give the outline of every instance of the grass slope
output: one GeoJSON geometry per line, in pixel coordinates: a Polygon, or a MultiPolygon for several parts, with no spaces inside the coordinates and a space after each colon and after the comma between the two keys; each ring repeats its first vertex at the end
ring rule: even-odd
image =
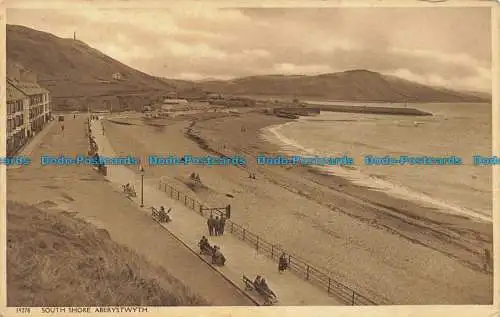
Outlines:
{"type": "Polygon", "coordinates": [[[182,306],[209,305],[202,299],[193,293],[174,277],[162,269],[154,266],[132,251],[112,241],[107,231],[74,217],[67,213],[48,213],[32,206],[9,201],[7,205],[7,297],[8,306],[139,306],[182,306]]]}

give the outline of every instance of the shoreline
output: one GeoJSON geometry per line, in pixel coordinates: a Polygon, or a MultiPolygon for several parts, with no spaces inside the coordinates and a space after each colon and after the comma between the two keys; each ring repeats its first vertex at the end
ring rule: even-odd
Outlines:
{"type": "MultiPolygon", "coordinates": [[[[269,241],[274,241],[318,266],[326,268],[359,292],[397,304],[426,304],[487,303],[491,301],[492,275],[481,271],[481,253],[484,246],[490,247],[492,224],[474,223],[465,217],[446,215],[379,193],[372,193],[339,177],[321,175],[306,168],[260,167],[250,164],[245,168],[227,168],[191,166],[149,167],[147,176],[157,178],[167,175],[170,180],[212,206],[232,204],[235,221],[264,236],[269,241]],[[206,189],[194,192],[182,182],[192,172],[199,172],[206,189]],[[405,281],[408,276],[418,276],[414,288],[401,293],[396,285],[405,281]],[[258,175],[256,180],[247,179],[249,171],[258,175]],[[457,287],[465,287],[469,284],[468,291],[452,291],[457,287]],[[330,240],[330,244],[308,243],[310,239],[316,242],[330,240]],[[452,278],[446,267],[462,277],[452,278]],[[438,261],[429,266],[429,261],[438,261]]],[[[106,131],[118,153],[137,153],[143,155],[153,153],[188,153],[199,156],[208,152],[226,156],[236,153],[251,156],[257,153],[278,153],[280,148],[258,138],[258,132],[262,127],[291,121],[271,116],[250,113],[238,116],[205,115],[154,121],[167,123],[162,130],[139,120],[132,126],[107,123],[106,131]],[[242,123],[246,129],[244,133],[240,130],[242,123]]]]}
{"type": "MultiPolygon", "coordinates": [[[[436,238],[444,240],[457,238],[457,234],[468,236],[460,243],[456,243],[456,246],[480,257],[481,251],[477,243],[492,249],[492,223],[468,216],[440,211],[438,208],[429,208],[414,202],[391,196],[385,193],[371,190],[367,187],[356,185],[344,177],[325,173],[314,167],[307,167],[299,166],[281,168],[276,170],[285,169],[287,173],[296,173],[302,177],[313,181],[316,185],[323,186],[353,198],[363,200],[381,211],[394,226],[380,225],[383,229],[416,243],[421,243],[405,233],[394,228],[400,227],[396,223],[411,224],[420,230],[424,230],[436,238]]],[[[265,140],[257,143],[264,145],[261,151],[254,151],[255,147],[245,148],[244,152],[253,158],[260,153],[273,153],[286,155],[280,146],[265,140]]],[[[347,208],[340,210],[348,215],[362,221],[368,222],[372,225],[381,222],[378,215],[369,215],[350,212],[347,208]]],[[[257,120],[247,134],[256,135],[259,140],[261,130],[277,124],[272,119],[270,124],[263,120],[257,120]]],[[[475,269],[480,269],[480,265],[475,261],[467,260],[438,247],[439,251],[452,257],[475,269]]],[[[327,203],[323,203],[312,194],[292,188],[291,190],[297,194],[339,211],[339,209],[327,203]]],[[[276,174],[268,169],[276,169],[276,167],[263,166],[256,169],[265,170],[264,174],[276,174]]],[[[270,181],[282,187],[287,187],[284,183],[269,177],[270,181]]],[[[279,124],[284,124],[295,120],[281,119],[279,124]]],[[[432,243],[422,243],[426,246],[435,247],[432,243]]],[[[200,129],[199,134],[206,132],[200,129]]],[[[201,138],[206,145],[207,141],[201,138]]],[[[449,240],[445,242],[454,244],[449,240]]],[[[209,139],[215,139],[213,135],[209,139]]]]}
{"type": "MultiPolygon", "coordinates": [[[[255,158],[257,154],[263,153],[272,156],[276,156],[280,155],[285,156],[290,156],[281,146],[269,140],[262,140],[260,131],[273,127],[282,126],[280,125],[295,122],[291,118],[290,120],[279,118],[281,122],[277,124],[274,122],[261,122],[263,124],[255,123],[250,134],[255,134],[259,136],[257,138],[263,141],[258,143],[265,144],[264,151],[255,151],[246,149],[244,152],[248,153],[253,158],[255,158]]],[[[319,165],[312,165],[306,166],[281,167],[290,171],[294,170],[297,171],[306,172],[322,176],[336,178],[335,183],[339,183],[343,185],[349,183],[351,188],[359,188],[374,193],[372,194],[380,193],[372,190],[366,186],[354,184],[349,180],[342,176],[332,174],[321,170],[319,165]]],[[[195,120],[189,127],[187,134],[191,139],[199,144],[202,148],[210,151],[216,154],[222,155],[224,154],[209,146],[207,141],[199,135],[204,131],[197,130],[194,126],[197,122],[201,122],[201,120],[195,120]],[[192,130],[196,131],[193,134],[192,130]]],[[[483,222],[492,222],[489,220],[479,219],[473,216],[461,215],[460,214],[441,211],[442,215],[447,215],[451,217],[464,218],[474,221],[483,222]]],[[[260,165],[264,168],[269,167],[269,165],[260,165]]],[[[405,200],[401,198],[390,197],[394,199],[405,200]]],[[[438,208],[434,207],[429,209],[438,210],[438,208]]],[[[271,168],[276,168],[276,166],[271,166],[271,168]]],[[[383,197],[387,195],[382,193],[383,197]]],[[[421,207],[430,208],[425,206],[421,207]]],[[[252,163],[255,160],[251,160],[252,163]]],[[[417,202],[411,202],[417,204],[417,202]]],[[[270,121],[275,121],[271,119],[270,121]]],[[[310,156],[315,156],[311,154],[310,156]]]]}
{"type": "MultiPolygon", "coordinates": [[[[404,200],[441,213],[453,216],[469,218],[471,221],[492,223],[492,219],[490,214],[483,210],[474,209],[469,206],[463,206],[459,205],[455,202],[447,200],[446,197],[432,196],[418,189],[395,180],[387,179],[383,176],[374,178],[380,178],[380,183],[371,183],[367,180],[373,177],[370,173],[365,173],[358,167],[352,167],[349,165],[335,165],[331,166],[311,165],[309,166],[298,166],[293,168],[302,168],[314,173],[326,176],[337,177],[346,181],[352,186],[360,187],[365,189],[370,192],[383,192],[394,199],[404,200]],[[363,179],[357,179],[347,172],[354,170],[359,172],[363,179]],[[329,167],[338,168],[338,171],[334,171],[328,170],[329,167]],[[420,199],[414,197],[418,195],[420,199]]],[[[265,126],[259,129],[260,133],[262,139],[278,148],[279,155],[287,156],[291,156],[295,155],[309,157],[314,157],[318,155],[309,151],[299,144],[294,145],[294,141],[285,137],[279,132],[280,128],[294,122],[293,120],[283,124],[265,126]],[[293,149],[288,151],[287,147],[293,149]]]]}

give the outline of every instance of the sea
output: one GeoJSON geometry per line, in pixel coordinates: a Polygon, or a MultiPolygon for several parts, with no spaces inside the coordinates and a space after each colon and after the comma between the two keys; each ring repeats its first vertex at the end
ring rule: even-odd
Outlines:
{"type": "MultiPolygon", "coordinates": [[[[492,156],[492,104],[472,103],[385,104],[362,104],[371,106],[410,107],[432,113],[432,116],[406,116],[327,112],[321,112],[318,116],[302,117],[292,122],[268,127],[262,130],[261,137],[280,146],[283,154],[292,155],[331,157],[348,156],[354,158],[354,164],[348,167],[332,166],[315,166],[324,173],[343,177],[358,185],[396,197],[416,202],[444,212],[459,214],[483,221],[492,221],[492,166],[473,166],[473,155],[492,156]],[[366,165],[363,158],[368,155],[379,156],[424,156],[439,157],[456,156],[462,158],[463,165],[388,165],[382,166],[366,165]]],[[[308,101],[312,104],[335,104],[352,105],[355,103],[323,102],[308,101]]]]}

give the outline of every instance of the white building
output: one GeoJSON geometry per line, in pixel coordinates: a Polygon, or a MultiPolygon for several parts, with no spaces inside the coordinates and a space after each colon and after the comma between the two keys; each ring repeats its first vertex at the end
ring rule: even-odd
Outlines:
{"type": "Polygon", "coordinates": [[[123,78],[122,74],[118,72],[117,72],[112,75],[112,76],[114,80],[122,80],[123,78]]]}
{"type": "Polygon", "coordinates": [[[161,109],[164,110],[179,110],[187,108],[189,104],[187,100],[183,99],[164,99],[162,106],[161,104],[161,109]]]}

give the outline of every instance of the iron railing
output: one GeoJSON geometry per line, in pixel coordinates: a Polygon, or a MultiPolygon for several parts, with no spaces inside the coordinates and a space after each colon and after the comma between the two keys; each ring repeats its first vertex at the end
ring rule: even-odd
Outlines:
{"type": "MultiPolygon", "coordinates": [[[[288,252],[275,244],[268,242],[259,235],[252,232],[240,225],[228,219],[226,222],[226,232],[228,231],[235,236],[251,245],[259,252],[266,255],[275,261],[279,261],[280,256],[284,253],[288,261],[288,269],[292,271],[301,277],[325,290],[329,293],[335,295],[347,303],[354,305],[378,305],[376,302],[362,295],[343,283],[331,277],[330,273],[318,268],[301,258],[288,252]]],[[[214,211],[225,216],[224,212],[225,208],[210,208],[203,205],[202,203],[180,191],[170,185],[160,181],[159,188],[173,198],[185,203],[184,205],[205,217],[209,217],[214,211]]]]}

